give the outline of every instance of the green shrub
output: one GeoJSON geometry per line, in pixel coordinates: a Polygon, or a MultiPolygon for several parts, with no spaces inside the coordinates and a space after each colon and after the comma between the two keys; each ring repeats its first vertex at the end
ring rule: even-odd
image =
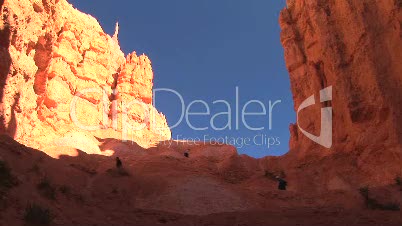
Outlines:
{"type": "Polygon", "coordinates": [[[52,221],[53,219],[49,210],[40,206],[36,204],[29,204],[26,208],[25,210],[24,219],[28,224],[35,225],[44,225],[42,226],[49,225],[52,221]]]}
{"type": "Polygon", "coordinates": [[[56,190],[53,185],[52,185],[47,177],[43,177],[39,184],[37,185],[37,189],[40,191],[43,196],[49,199],[50,199],[54,200],[56,197],[56,190]]]}

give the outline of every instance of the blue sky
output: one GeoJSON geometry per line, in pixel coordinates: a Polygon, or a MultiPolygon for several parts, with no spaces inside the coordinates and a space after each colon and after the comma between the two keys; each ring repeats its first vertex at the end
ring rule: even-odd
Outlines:
{"type": "MultiPolygon", "coordinates": [[[[186,108],[193,100],[201,100],[208,104],[211,115],[190,115],[189,120],[194,127],[208,127],[208,129],[200,131],[190,128],[185,119],[173,130],[173,138],[218,139],[236,143],[239,152],[255,157],[261,157],[269,155],[282,155],[288,151],[289,131],[289,124],[295,121],[295,115],[291,93],[288,73],[285,66],[282,47],[280,43],[280,31],[278,20],[280,10],[285,7],[285,0],[268,1],[264,0],[207,0],[199,1],[177,0],[116,1],[98,0],[94,3],[86,0],[69,0],[76,8],[97,18],[106,32],[112,36],[116,20],[120,25],[119,40],[122,49],[126,54],[135,51],[139,54],[144,53],[150,57],[154,72],[154,88],[167,88],[175,90],[182,95],[186,108]],[[246,123],[252,127],[266,127],[262,130],[254,131],[249,129],[242,123],[241,112],[244,105],[251,100],[257,100],[264,104],[267,115],[245,115],[246,123]],[[232,120],[231,127],[221,131],[212,129],[211,119],[216,113],[228,112],[228,105],[220,103],[212,104],[217,100],[225,100],[230,104],[232,120]],[[239,91],[239,130],[235,126],[236,86],[239,91]],[[272,122],[269,130],[269,100],[272,104],[277,100],[282,101],[275,105],[271,113],[272,122]],[[264,142],[273,144],[268,146],[264,142]]],[[[182,113],[182,103],[175,94],[166,92],[156,92],[156,108],[165,114],[170,126],[177,123],[182,113]]],[[[228,124],[227,115],[221,115],[214,118],[215,127],[223,127],[228,124]]],[[[261,112],[263,107],[255,102],[246,107],[246,112],[261,112]]],[[[207,109],[203,104],[197,103],[190,107],[190,112],[203,112],[207,109]]]]}

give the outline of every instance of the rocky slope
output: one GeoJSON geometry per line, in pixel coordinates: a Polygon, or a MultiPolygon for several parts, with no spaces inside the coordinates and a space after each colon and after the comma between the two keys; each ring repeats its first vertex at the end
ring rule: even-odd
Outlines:
{"type": "MultiPolygon", "coordinates": [[[[161,140],[170,139],[170,133],[165,117],[152,106],[153,73],[150,60],[145,55],[137,56],[135,52],[125,57],[118,44],[118,27],[113,38],[103,31],[96,19],[75,9],[66,0],[49,0],[43,1],[29,0],[15,1],[2,1],[1,8],[0,34],[1,38],[0,87],[1,111],[0,131],[13,137],[20,142],[29,146],[44,150],[63,144],[72,145],[81,137],[87,141],[91,141],[93,135],[104,138],[109,137],[132,140],[145,147],[161,140]],[[127,118],[123,118],[126,111],[127,118]]],[[[85,151],[91,153],[100,153],[99,149],[93,148],[85,151]]],[[[76,148],[83,149],[82,145],[76,148]]]]}
{"type": "MultiPolygon", "coordinates": [[[[117,170],[113,158],[97,155],[91,155],[75,150],[80,154],[74,157],[62,156],[58,159],[54,159],[41,152],[24,146],[8,137],[0,136],[0,164],[6,163],[12,178],[12,186],[4,188],[4,168],[0,167],[0,225],[24,225],[28,206],[33,203],[44,209],[48,209],[54,225],[229,225],[284,225],[288,226],[298,224],[305,225],[400,225],[400,211],[365,210],[364,201],[357,189],[351,192],[329,191],[321,193],[300,189],[294,184],[293,179],[289,179],[289,190],[285,192],[277,190],[277,182],[271,178],[264,176],[264,171],[259,160],[237,155],[234,148],[226,145],[198,144],[183,142],[162,143],[155,147],[146,149],[112,139],[101,140],[101,151],[114,147],[114,155],[119,155],[123,163],[124,170],[117,170]],[[184,158],[183,151],[191,148],[190,158],[184,158]]],[[[370,197],[381,194],[376,200],[382,203],[400,199],[399,187],[395,184],[374,189],[370,187],[370,197]]],[[[304,180],[311,180],[313,175],[305,175],[304,180]]]]}
{"type": "MultiPolygon", "coordinates": [[[[309,96],[315,95],[316,104],[300,111],[298,126],[316,136],[320,136],[320,107],[332,107],[333,112],[332,147],[328,149],[316,144],[304,135],[296,125],[292,125],[290,129],[291,133],[289,161],[299,165],[319,160],[328,156],[334,160],[341,156],[348,157],[344,163],[334,164],[338,167],[349,169],[338,169],[338,174],[347,178],[348,171],[361,176],[362,181],[379,184],[389,183],[397,174],[401,175],[402,135],[402,65],[401,19],[402,21],[401,0],[374,0],[364,1],[288,0],[286,9],[281,12],[280,25],[282,29],[281,40],[284,47],[286,64],[290,74],[291,87],[296,111],[309,96]],[[332,85],[332,101],[320,103],[319,91],[332,85]]],[[[332,172],[331,177],[337,177],[332,172]]]]}

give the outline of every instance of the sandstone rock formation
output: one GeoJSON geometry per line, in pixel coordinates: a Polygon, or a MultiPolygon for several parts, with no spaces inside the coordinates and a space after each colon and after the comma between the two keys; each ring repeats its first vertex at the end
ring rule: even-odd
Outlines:
{"type": "Polygon", "coordinates": [[[380,0],[358,1],[341,0],[337,1],[315,0],[287,0],[287,8],[280,14],[281,40],[284,47],[286,64],[289,71],[295,108],[296,111],[301,103],[311,95],[315,95],[316,104],[299,112],[299,126],[316,136],[320,135],[320,107],[333,106],[333,140],[331,149],[327,149],[315,143],[300,132],[296,125],[291,126],[290,154],[288,158],[301,164],[327,156],[347,156],[352,162],[337,165],[344,168],[354,165],[353,171],[362,175],[372,183],[388,183],[401,172],[402,112],[402,64],[401,19],[402,21],[401,0],[380,0]],[[334,92],[332,102],[319,104],[319,91],[331,85],[334,92]]]}
{"type": "MultiPolygon", "coordinates": [[[[236,149],[231,145],[170,140],[151,145],[155,142],[171,138],[164,116],[152,106],[152,71],[149,58],[132,53],[125,57],[117,43],[118,25],[113,38],[104,33],[95,19],[74,9],[64,0],[0,0],[1,17],[0,22],[0,132],[13,136],[0,136],[0,225],[24,225],[24,209],[29,202],[49,210],[55,225],[145,225],[396,225],[400,225],[400,212],[366,210],[365,201],[359,193],[359,188],[370,185],[370,196],[385,209],[398,210],[401,202],[401,127],[401,78],[400,1],[376,0],[357,1],[347,0],[292,0],[281,14],[282,39],[296,108],[313,93],[317,99],[319,90],[333,85],[333,100],[323,106],[333,106],[334,140],[331,149],[323,148],[306,138],[295,125],[291,126],[291,151],[286,156],[257,159],[237,154],[236,149]],[[289,182],[287,191],[278,191],[275,175],[281,175],[289,182]],[[114,159],[103,155],[119,156],[123,162],[123,168],[116,169],[114,159]],[[120,142],[123,137],[135,140],[138,144],[120,142]],[[183,157],[183,153],[190,148],[190,158],[183,157]],[[20,143],[43,150],[45,154],[20,143]],[[40,185],[46,180],[46,193],[40,185]]],[[[319,115],[321,106],[317,104],[301,111],[299,126],[316,135],[320,133],[319,115]]]]}
{"type": "Polygon", "coordinates": [[[171,135],[164,116],[152,106],[153,74],[150,61],[146,55],[137,56],[135,52],[125,57],[117,42],[117,33],[113,39],[103,31],[96,19],[75,9],[65,0],[23,0],[19,1],[5,0],[1,5],[0,36],[1,45],[0,54],[0,82],[1,112],[0,131],[12,136],[18,141],[29,146],[43,150],[71,139],[68,143],[73,144],[79,133],[104,138],[109,137],[132,140],[145,147],[157,141],[169,139],[171,135]]]}
{"type": "MultiPolygon", "coordinates": [[[[64,0],[32,1],[2,1],[1,11],[0,38],[1,43],[0,58],[1,117],[0,130],[26,145],[40,149],[55,157],[60,153],[60,146],[64,146],[68,153],[74,152],[70,147],[92,153],[111,155],[113,150],[101,151],[99,138],[131,139],[146,148],[158,141],[171,138],[165,117],[152,106],[152,83],[153,75],[149,58],[132,53],[125,58],[117,42],[118,25],[113,38],[106,34],[94,18],[76,10],[64,0]]],[[[288,7],[282,11],[280,19],[282,30],[281,38],[285,51],[285,58],[289,72],[296,110],[305,99],[314,94],[317,104],[300,111],[299,126],[316,135],[320,133],[320,106],[318,99],[320,89],[333,86],[333,100],[322,104],[333,108],[333,140],[331,149],[323,148],[303,135],[295,124],[291,126],[290,153],[282,158],[269,158],[260,160],[256,167],[269,168],[278,173],[286,169],[289,177],[297,181],[302,171],[310,170],[312,179],[318,168],[328,173],[321,175],[324,190],[328,188],[345,189],[359,186],[365,182],[387,184],[400,174],[401,148],[401,95],[400,32],[401,11],[399,1],[377,1],[353,2],[344,0],[335,2],[319,1],[288,1],[288,7]],[[351,180],[357,182],[352,185],[345,182],[351,180]]],[[[225,157],[228,171],[245,171],[236,157],[225,157]]]]}

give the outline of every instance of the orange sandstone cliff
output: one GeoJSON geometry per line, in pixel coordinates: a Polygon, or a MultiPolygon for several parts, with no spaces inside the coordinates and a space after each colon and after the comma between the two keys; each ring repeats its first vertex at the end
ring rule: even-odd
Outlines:
{"type": "Polygon", "coordinates": [[[152,106],[153,73],[150,61],[146,55],[137,56],[135,52],[125,57],[119,46],[117,38],[118,28],[113,38],[103,31],[96,19],[75,9],[65,0],[52,0],[40,1],[24,0],[18,1],[6,0],[1,3],[0,38],[1,43],[0,56],[0,132],[8,134],[23,144],[49,152],[56,147],[66,145],[91,153],[99,153],[94,137],[133,140],[142,146],[146,147],[158,141],[170,139],[171,135],[164,116],[152,106]],[[86,146],[85,142],[94,143],[86,146]]]}
{"type": "Polygon", "coordinates": [[[323,169],[323,174],[331,175],[338,180],[355,180],[347,176],[359,174],[363,180],[372,183],[389,183],[397,174],[401,175],[402,109],[402,82],[401,1],[395,0],[341,1],[311,0],[287,0],[287,7],[280,14],[281,40],[284,47],[286,64],[290,75],[291,87],[296,111],[303,101],[311,95],[315,95],[316,104],[299,112],[299,127],[317,136],[320,134],[320,107],[333,107],[333,136],[332,147],[328,149],[320,146],[303,135],[296,124],[291,126],[290,152],[286,158],[291,162],[301,165],[317,161],[322,165],[326,164],[339,169],[323,169]],[[319,91],[332,85],[332,101],[320,104],[319,91]]]}

